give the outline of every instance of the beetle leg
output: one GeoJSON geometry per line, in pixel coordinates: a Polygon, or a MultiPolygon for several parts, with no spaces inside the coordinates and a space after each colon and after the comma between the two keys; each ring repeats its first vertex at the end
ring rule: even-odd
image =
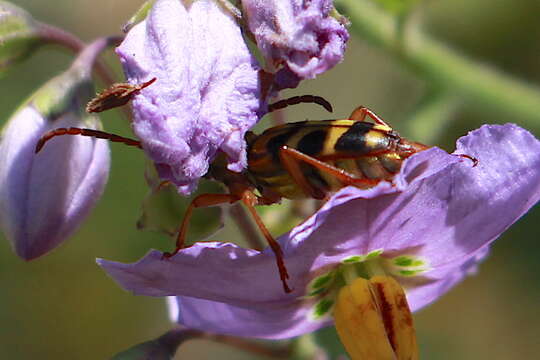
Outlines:
{"type": "Polygon", "coordinates": [[[178,231],[176,239],[176,249],[172,252],[167,252],[163,253],[162,258],[169,258],[175,255],[183,248],[184,248],[186,236],[193,210],[196,208],[214,206],[227,203],[231,204],[239,200],[238,196],[230,194],[201,194],[194,198],[188,207],[178,231]]]}
{"type": "Polygon", "coordinates": [[[119,142],[129,146],[133,146],[135,147],[142,148],[141,142],[137,140],[132,139],[109,133],[97,130],[91,129],[79,128],[73,127],[68,128],[58,128],[50,131],[44,134],[39,140],[36,145],[35,149],[35,153],[37,153],[42,149],[46,142],[50,140],[55,137],[65,135],[78,135],[96,138],[100,139],[104,139],[113,142],[119,142]]]}
{"type": "Polygon", "coordinates": [[[353,111],[349,117],[350,120],[363,121],[365,121],[366,116],[368,116],[377,124],[385,126],[391,129],[390,125],[389,125],[381,118],[368,108],[363,106],[359,106],[354,110],[353,111]]]}
{"type": "Polygon", "coordinates": [[[319,161],[296,150],[290,148],[284,145],[279,151],[279,155],[281,162],[286,170],[295,182],[302,190],[307,196],[320,200],[320,199],[324,199],[326,194],[322,190],[318,189],[311,185],[302,171],[300,167],[299,159],[302,162],[304,156],[319,161]],[[301,155],[301,157],[297,156],[297,153],[301,155]]]}
{"type": "MultiPolygon", "coordinates": [[[[380,182],[380,180],[360,178],[344,170],[331,165],[301,152],[295,149],[284,146],[280,150],[280,159],[285,159],[287,163],[283,162],[286,169],[293,178],[296,183],[305,191],[307,195],[311,195],[315,189],[308,183],[306,178],[300,170],[298,163],[300,162],[304,162],[335,177],[344,185],[361,186],[374,186],[380,182]],[[304,186],[299,181],[306,182],[308,186],[304,188],[304,186]],[[295,164],[294,167],[286,164],[295,164]]],[[[319,199],[325,198],[324,197],[314,198],[319,199]]]]}
{"type": "Polygon", "coordinates": [[[283,258],[283,253],[281,248],[279,244],[273,237],[268,230],[253,205],[259,204],[259,199],[251,190],[246,190],[242,196],[242,202],[245,204],[262,233],[271,249],[275,253],[276,261],[283,286],[285,292],[288,293],[292,291],[287,284],[287,280],[289,277],[283,258]]]}
{"type": "Polygon", "coordinates": [[[254,205],[259,204],[259,199],[252,191],[247,190],[242,193],[241,197],[231,194],[202,194],[194,198],[187,209],[177,235],[175,251],[163,253],[162,258],[169,258],[177,254],[184,247],[188,229],[194,208],[208,207],[228,203],[232,204],[240,200],[245,204],[275,255],[281,281],[285,292],[289,293],[291,290],[288,286],[286,281],[289,277],[283,259],[283,253],[279,244],[272,236],[255,210],[254,205]]]}

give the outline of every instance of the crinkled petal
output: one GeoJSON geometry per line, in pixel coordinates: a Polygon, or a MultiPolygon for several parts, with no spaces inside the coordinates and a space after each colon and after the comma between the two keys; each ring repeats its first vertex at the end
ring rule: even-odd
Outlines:
{"type": "MultiPolygon", "coordinates": [[[[385,182],[365,191],[350,186],[338,192],[313,216],[280,238],[293,290],[291,294],[282,293],[272,252],[266,250],[261,253],[228,245],[199,243],[181,252],[167,262],[161,261],[159,252],[151,253],[134,265],[100,261],[105,270],[125,288],[139,294],[156,296],[171,295],[187,296],[190,311],[212,307],[223,309],[219,313],[200,310],[197,315],[181,317],[181,321],[209,331],[224,331],[220,316],[232,318],[232,314],[240,313],[234,328],[241,328],[243,324],[257,333],[251,320],[258,318],[282,318],[284,309],[288,309],[290,316],[297,319],[301,306],[305,315],[311,305],[303,297],[308,283],[313,277],[336,267],[345,258],[381,249],[383,257],[395,254],[412,254],[426,259],[431,270],[416,279],[400,279],[406,287],[411,307],[415,310],[433,301],[469,274],[486,254],[489,244],[540,199],[540,143],[528,132],[514,125],[484,126],[459,140],[457,152],[478,158],[480,164],[474,168],[471,161],[433,148],[414,155],[405,162],[392,187],[385,182]]],[[[304,316],[305,326],[293,325],[286,322],[272,334],[264,333],[264,323],[260,324],[261,337],[295,336],[312,329],[309,316],[304,316]]],[[[320,321],[317,326],[323,327],[328,322],[320,321]]]]}
{"type": "Polygon", "coordinates": [[[228,155],[230,169],[237,171],[242,170],[246,164],[244,133],[259,120],[258,112],[261,107],[258,78],[258,66],[244,42],[238,25],[214,0],[198,0],[187,8],[180,0],[159,0],[154,5],[147,19],[134,27],[117,50],[128,80],[132,83],[141,83],[155,77],[157,81],[137,95],[133,102],[134,121],[133,127],[145,150],[155,163],[161,177],[175,183],[183,193],[190,193],[194,188],[199,178],[206,174],[209,164],[220,149],[228,155]]]}
{"type": "Polygon", "coordinates": [[[295,87],[298,83],[295,79],[310,79],[330,69],[342,60],[349,35],[345,27],[329,14],[332,8],[332,0],[295,0],[291,1],[269,0],[243,0],[242,4],[248,19],[248,25],[250,30],[255,36],[257,44],[266,59],[277,67],[283,64],[284,67],[279,76],[280,87],[295,87]]]}

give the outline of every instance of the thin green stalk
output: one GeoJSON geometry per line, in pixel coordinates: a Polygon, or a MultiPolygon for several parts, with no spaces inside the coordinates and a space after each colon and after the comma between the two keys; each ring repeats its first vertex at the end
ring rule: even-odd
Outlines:
{"type": "Polygon", "coordinates": [[[450,94],[438,91],[429,91],[424,97],[416,106],[414,110],[409,114],[407,123],[408,131],[407,135],[414,139],[427,145],[436,144],[438,138],[440,138],[450,122],[453,118],[463,101],[455,94],[450,94]]]}
{"type": "MultiPolygon", "coordinates": [[[[41,39],[48,43],[55,44],[62,46],[77,54],[85,48],[86,44],[80,39],[68,31],[52,25],[44,23],[39,23],[39,32],[41,39]]],[[[114,76],[106,65],[101,60],[97,60],[94,66],[96,71],[103,81],[109,85],[114,83],[114,76]]],[[[121,42],[122,38],[120,37],[117,38],[111,37],[111,43],[117,42],[121,42]]]]}
{"type": "Polygon", "coordinates": [[[419,32],[417,27],[409,27],[402,44],[396,33],[396,18],[381,9],[370,0],[336,0],[336,3],[349,18],[352,24],[351,29],[373,44],[389,52],[401,60],[433,85],[453,93],[459,94],[463,99],[519,119],[538,127],[540,123],[540,88],[517,79],[501,72],[494,68],[474,61],[464,56],[457,51],[419,32]]]}

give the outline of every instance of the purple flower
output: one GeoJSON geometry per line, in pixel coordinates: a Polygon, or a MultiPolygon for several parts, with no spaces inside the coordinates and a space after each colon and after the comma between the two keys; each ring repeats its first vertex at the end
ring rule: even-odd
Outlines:
{"type": "Polygon", "coordinates": [[[332,0],[243,0],[242,5],[247,18],[250,31],[254,34],[257,44],[268,64],[276,70],[282,68],[277,73],[278,88],[290,87],[295,88],[301,79],[311,79],[331,68],[342,61],[349,35],[344,25],[329,14],[333,8],[332,0]]]}
{"type": "Polygon", "coordinates": [[[210,163],[220,149],[227,154],[230,170],[241,171],[246,165],[244,133],[258,121],[261,105],[258,75],[259,67],[243,40],[240,29],[234,19],[212,0],[199,0],[188,5],[178,0],[159,0],[154,5],[147,18],[132,28],[117,51],[129,82],[138,84],[157,77],[156,83],[143,90],[133,101],[134,122],[133,127],[146,152],[155,163],[161,178],[172,181],[185,194],[190,193],[195,187],[199,178],[206,174],[210,163]]]}
{"type": "Polygon", "coordinates": [[[338,192],[315,214],[303,223],[279,238],[290,277],[293,292],[289,294],[283,292],[275,267],[273,253],[267,249],[262,252],[240,248],[230,243],[198,243],[182,251],[168,261],[162,261],[160,252],[153,251],[137,263],[127,264],[98,260],[99,264],[123,287],[139,295],[158,296],[177,296],[171,300],[172,310],[177,321],[185,326],[224,334],[275,339],[293,337],[332,324],[332,307],[345,274],[393,275],[406,290],[408,301],[413,311],[428,305],[472,272],[488,251],[488,245],[540,199],[540,142],[528,132],[512,124],[502,125],[485,126],[458,140],[456,153],[476,157],[480,163],[475,167],[466,159],[450,155],[437,148],[425,150],[407,159],[394,180],[394,187],[385,182],[367,191],[349,186],[338,192]]]}
{"type": "MultiPolygon", "coordinates": [[[[34,150],[38,141],[46,132],[61,127],[71,127],[100,128],[99,118],[84,113],[84,104],[93,95],[93,88],[90,77],[90,67],[83,69],[79,61],[70,70],[51,80],[30,97],[29,101],[14,114],[3,130],[0,145],[0,223],[4,233],[13,246],[16,253],[25,260],[31,260],[44,254],[56,247],[73,233],[100,197],[107,180],[109,168],[109,146],[106,141],[84,137],[66,136],[53,140],[37,155],[34,150]]],[[[85,59],[88,52],[83,52],[85,59]]]]}

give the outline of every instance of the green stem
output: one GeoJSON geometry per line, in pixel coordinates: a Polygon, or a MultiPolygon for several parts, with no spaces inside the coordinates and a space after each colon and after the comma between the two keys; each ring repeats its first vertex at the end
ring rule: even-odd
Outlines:
{"type": "MultiPolygon", "coordinates": [[[[38,31],[41,38],[46,43],[59,45],[77,54],[85,49],[86,45],[83,41],[73,34],[61,28],[45,23],[38,23],[38,31]]],[[[115,77],[113,73],[105,63],[101,59],[96,59],[93,68],[95,69],[96,73],[103,81],[106,85],[113,85],[115,82],[115,77]]],[[[119,36],[112,36],[107,38],[107,46],[113,45],[122,41],[123,37],[119,36]]],[[[127,107],[121,107],[122,111],[128,120],[128,122],[131,118],[131,110],[127,107]]]]}
{"type": "Polygon", "coordinates": [[[341,5],[352,22],[352,30],[360,34],[367,40],[389,52],[400,59],[432,84],[438,87],[460,95],[465,99],[474,103],[479,103],[487,108],[518,118],[529,121],[535,120],[534,126],[538,126],[540,118],[540,88],[524,83],[493,68],[473,61],[463,56],[456,51],[416,30],[409,29],[409,33],[405,35],[405,43],[401,43],[395,32],[396,18],[385,12],[370,0],[336,0],[337,5],[341,5]]]}
{"type": "Polygon", "coordinates": [[[408,116],[407,127],[408,125],[408,136],[427,145],[436,144],[438,138],[440,138],[462,103],[462,100],[456,95],[438,91],[429,91],[408,116]]]}
{"type": "Polygon", "coordinates": [[[109,37],[102,37],[95,40],[91,43],[83,47],[78,54],[75,60],[72,65],[72,67],[77,67],[81,69],[86,72],[90,78],[92,70],[96,67],[99,55],[106,49],[111,46],[117,44],[122,38],[115,36],[111,36],[109,37]]]}
{"type": "MultiPolygon", "coordinates": [[[[76,54],[83,50],[86,45],[83,41],[68,31],[52,25],[44,23],[39,23],[38,28],[41,39],[50,44],[56,44],[68,49],[76,54]]],[[[97,73],[102,79],[106,83],[110,85],[114,83],[114,77],[106,65],[101,60],[95,61],[95,69],[97,73]]],[[[119,36],[116,41],[119,42],[122,40],[119,36]]]]}

